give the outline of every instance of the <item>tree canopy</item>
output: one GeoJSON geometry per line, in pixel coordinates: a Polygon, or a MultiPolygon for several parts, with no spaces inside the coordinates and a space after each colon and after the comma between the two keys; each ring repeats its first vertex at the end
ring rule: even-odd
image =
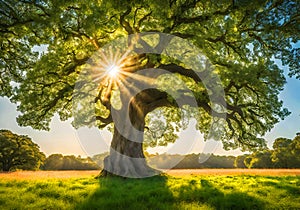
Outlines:
{"type": "Polygon", "coordinates": [[[274,168],[274,164],[271,157],[272,153],[272,151],[268,150],[264,150],[260,151],[257,151],[246,157],[247,158],[243,161],[245,162],[247,167],[250,168],[274,168]]]}
{"type": "Polygon", "coordinates": [[[8,171],[17,169],[32,170],[38,170],[43,162],[45,158],[44,153],[40,152],[38,145],[33,142],[28,136],[20,135],[15,134],[10,131],[6,130],[0,130],[0,167],[2,171],[8,171]]]}
{"type": "Polygon", "coordinates": [[[276,139],[273,145],[273,152],[271,157],[273,162],[274,162],[275,167],[284,168],[299,168],[300,166],[300,155],[299,157],[300,151],[300,137],[296,136],[293,140],[285,138],[280,138],[276,139]]]}
{"type": "MultiPolygon", "coordinates": [[[[212,65],[212,72],[219,78],[224,90],[224,96],[220,96],[216,107],[209,100],[210,90],[204,87],[202,80],[195,76],[194,71],[182,63],[160,53],[160,47],[171,42],[173,38],[167,39],[163,36],[158,35],[157,40],[149,40],[141,34],[137,40],[134,54],[124,58],[123,80],[134,85],[138,83],[136,75],[141,69],[158,68],[163,69],[174,74],[183,81],[196,100],[198,113],[189,115],[197,119],[197,129],[206,134],[214,122],[221,122],[221,128],[215,128],[226,149],[241,147],[246,150],[265,146],[265,140],[261,138],[276,123],[290,113],[284,109],[278,95],[285,83],[283,72],[273,60],[278,59],[289,68],[290,76],[300,77],[299,63],[299,50],[294,44],[298,42],[300,33],[299,15],[300,5],[297,0],[269,1],[233,1],[213,0],[209,1],[195,0],[172,0],[164,1],[152,0],[123,2],[116,0],[67,1],[49,0],[8,0],[0,2],[0,31],[1,35],[0,76],[0,94],[11,97],[12,101],[18,104],[18,110],[22,113],[18,118],[18,123],[23,126],[31,126],[37,129],[49,129],[49,122],[56,112],[63,121],[71,117],[74,93],[74,88],[81,72],[87,67],[87,61],[105,45],[120,37],[148,32],[169,34],[187,41],[197,47],[209,60],[212,65]],[[146,47],[151,53],[140,54],[138,50],[145,51],[146,47]],[[38,49],[45,49],[42,53],[38,53],[38,49]]],[[[139,122],[138,130],[149,131],[164,127],[162,140],[150,145],[154,146],[158,144],[164,145],[176,138],[175,131],[184,126],[174,113],[178,112],[178,106],[163,89],[148,89],[129,99],[124,100],[125,91],[107,74],[105,79],[111,86],[100,82],[98,89],[99,93],[94,102],[97,125],[101,128],[116,123],[111,117],[112,104],[118,97],[124,107],[128,103],[133,109],[142,108],[146,122],[139,122]],[[164,116],[166,120],[147,119],[146,115],[153,111],[158,115],[164,116]],[[163,122],[165,126],[156,126],[163,122]],[[134,99],[136,105],[132,105],[134,99]]],[[[179,98],[188,98],[186,92],[176,88],[175,84],[174,90],[179,98]]],[[[160,77],[160,82],[172,83],[160,77]]],[[[206,67],[201,73],[208,73],[206,67]]],[[[119,76],[115,81],[122,80],[119,76]]]]}

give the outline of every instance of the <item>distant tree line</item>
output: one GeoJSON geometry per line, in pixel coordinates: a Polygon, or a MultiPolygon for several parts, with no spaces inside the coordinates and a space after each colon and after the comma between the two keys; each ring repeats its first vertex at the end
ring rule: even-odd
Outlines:
{"type": "Polygon", "coordinates": [[[238,168],[300,168],[300,135],[298,134],[293,140],[285,138],[278,138],[274,141],[272,150],[268,149],[255,152],[249,155],[243,155],[239,156],[235,159],[234,166],[238,168]]]}
{"type": "Polygon", "coordinates": [[[149,165],[160,169],[170,168],[179,169],[185,169],[190,168],[188,169],[207,168],[233,168],[234,166],[235,157],[233,156],[220,156],[212,154],[190,154],[186,155],[172,154],[168,154],[164,153],[164,154],[149,155],[148,158],[149,165]],[[202,162],[201,157],[205,159],[207,161],[202,162]]]}
{"type": "Polygon", "coordinates": [[[175,162],[180,162],[172,168],[178,169],[191,168],[191,169],[200,168],[300,168],[300,134],[298,134],[293,140],[285,138],[278,138],[274,141],[273,145],[273,149],[269,149],[259,150],[250,154],[246,154],[235,157],[236,156],[220,156],[212,154],[189,154],[184,156],[178,155],[163,154],[149,155],[149,163],[154,166],[158,168],[169,168],[173,166],[175,162]],[[201,162],[201,157],[207,161],[201,162]]]}
{"type": "Polygon", "coordinates": [[[83,158],[79,156],[70,155],[64,156],[61,154],[53,154],[46,158],[46,155],[42,152],[40,150],[39,146],[32,141],[28,136],[15,134],[8,130],[0,130],[0,171],[28,170],[88,170],[96,170],[101,168],[90,158],[83,158]]]}
{"type": "MultiPolygon", "coordinates": [[[[293,140],[285,138],[277,138],[273,144],[273,149],[268,149],[256,151],[251,154],[246,154],[235,157],[236,156],[222,156],[211,154],[190,154],[186,155],[172,154],[150,154],[146,152],[147,159],[150,166],[163,169],[166,168],[185,169],[208,168],[300,168],[300,135],[298,134],[293,140]]],[[[98,170],[103,168],[103,160],[109,154],[107,152],[89,157],[82,158],[81,156],[54,154],[47,157],[40,150],[38,145],[33,142],[28,136],[15,134],[7,130],[0,130],[0,171],[27,170],[98,170]]]]}
{"type": "MultiPolygon", "coordinates": [[[[221,168],[300,168],[300,134],[298,134],[293,140],[285,138],[278,138],[274,141],[273,145],[273,149],[269,149],[259,150],[250,154],[246,154],[235,157],[236,156],[222,156],[211,154],[190,154],[186,155],[172,154],[150,154],[146,153],[149,165],[154,167],[163,169],[166,168],[182,169],[221,168]],[[206,161],[201,161],[202,158],[206,161]]],[[[95,155],[92,159],[98,163],[96,164],[103,168],[102,164],[104,157],[109,153],[102,153],[104,154],[95,155]]]]}
{"type": "Polygon", "coordinates": [[[64,156],[61,154],[53,154],[51,155],[45,159],[44,163],[41,168],[41,169],[46,170],[96,170],[101,168],[89,157],[85,158],[83,158],[79,156],[70,155],[64,156]]]}

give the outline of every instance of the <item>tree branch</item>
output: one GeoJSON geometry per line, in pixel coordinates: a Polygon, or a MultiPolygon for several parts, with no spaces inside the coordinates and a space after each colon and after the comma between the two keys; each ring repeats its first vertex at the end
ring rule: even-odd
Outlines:
{"type": "Polygon", "coordinates": [[[129,34],[133,34],[134,32],[133,28],[130,26],[129,22],[125,20],[125,18],[129,13],[130,15],[131,10],[130,6],[125,12],[126,13],[123,13],[120,17],[119,23],[120,21],[120,23],[127,32],[129,34]]]}

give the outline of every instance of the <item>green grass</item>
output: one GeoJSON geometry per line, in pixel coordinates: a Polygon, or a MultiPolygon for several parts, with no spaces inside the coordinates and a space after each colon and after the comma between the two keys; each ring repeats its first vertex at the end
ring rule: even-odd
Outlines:
{"type": "Polygon", "coordinates": [[[143,179],[103,178],[99,180],[92,178],[82,178],[34,180],[0,180],[0,209],[106,209],[128,209],[133,210],[152,209],[156,210],[161,209],[249,209],[300,209],[300,176],[283,176],[279,177],[271,176],[255,176],[245,175],[243,176],[199,176],[167,177],[155,177],[143,179]]]}

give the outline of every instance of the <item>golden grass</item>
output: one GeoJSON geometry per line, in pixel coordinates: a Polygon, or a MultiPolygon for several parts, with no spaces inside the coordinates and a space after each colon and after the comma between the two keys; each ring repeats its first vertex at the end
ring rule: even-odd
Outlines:
{"type": "Polygon", "coordinates": [[[71,171],[26,171],[6,172],[1,172],[0,175],[0,179],[19,179],[30,180],[49,179],[55,178],[58,179],[79,178],[84,178],[98,175],[100,171],[95,170],[91,171],[79,170],[75,170],[71,171]]]}
{"type": "MultiPolygon", "coordinates": [[[[272,176],[300,176],[300,169],[172,169],[164,172],[168,174],[168,175],[175,176],[203,175],[249,175],[272,176]]],[[[46,179],[50,179],[54,178],[57,179],[80,178],[90,177],[98,175],[99,171],[95,170],[91,171],[80,171],[27,171],[5,172],[0,172],[0,179],[16,179],[31,180],[46,179]]]]}
{"type": "Polygon", "coordinates": [[[250,175],[271,176],[299,176],[300,174],[300,169],[174,169],[167,171],[168,172],[166,173],[172,176],[193,175],[250,175]]]}

